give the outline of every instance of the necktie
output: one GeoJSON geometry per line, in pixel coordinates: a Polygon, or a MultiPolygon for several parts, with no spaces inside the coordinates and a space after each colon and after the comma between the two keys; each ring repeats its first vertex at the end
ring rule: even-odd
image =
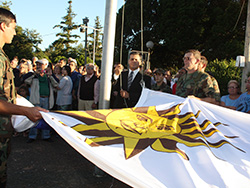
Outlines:
{"type": "Polygon", "coordinates": [[[128,78],[128,89],[129,89],[133,80],[133,71],[131,71],[128,78]]]}

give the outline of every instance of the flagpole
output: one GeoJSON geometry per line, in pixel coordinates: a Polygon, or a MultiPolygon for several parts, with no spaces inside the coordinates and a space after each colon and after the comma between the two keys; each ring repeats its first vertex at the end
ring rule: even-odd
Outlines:
{"type": "Polygon", "coordinates": [[[245,67],[243,69],[241,84],[241,91],[244,92],[246,91],[245,85],[246,87],[245,81],[247,78],[247,76],[250,71],[250,0],[248,0],[247,11],[246,29],[245,34],[245,45],[244,49],[245,63],[245,67]]]}
{"type": "Polygon", "coordinates": [[[105,109],[109,108],[110,97],[111,89],[111,83],[113,64],[114,48],[115,38],[116,20],[117,0],[106,0],[105,16],[104,31],[103,52],[101,70],[100,90],[99,103],[99,109],[105,109]]]}

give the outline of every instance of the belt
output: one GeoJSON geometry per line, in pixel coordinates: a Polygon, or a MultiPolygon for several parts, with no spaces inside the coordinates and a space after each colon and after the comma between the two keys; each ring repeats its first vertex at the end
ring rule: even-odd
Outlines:
{"type": "Polygon", "coordinates": [[[39,96],[42,98],[48,98],[50,96],[39,96]]]}

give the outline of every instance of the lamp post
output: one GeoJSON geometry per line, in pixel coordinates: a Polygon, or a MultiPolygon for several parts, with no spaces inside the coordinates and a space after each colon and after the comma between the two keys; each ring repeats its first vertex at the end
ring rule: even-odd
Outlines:
{"type": "Polygon", "coordinates": [[[89,21],[88,17],[86,17],[83,19],[83,23],[86,27],[85,28],[85,66],[87,63],[87,25],[89,21]]]}
{"type": "Polygon", "coordinates": [[[83,33],[85,32],[87,28],[90,29],[92,29],[94,33],[94,37],[93,48],[93,63],[95,63],[95,53],[96,49],[95,51],[96,47],[96,33],[97,31],[100,32],[103,30],[101,29],[99,29],[91,27],[84,25],[80,25],[80,32],[83,33]]]}
{"type": "Polygon", "coordinates": [[[153,48],[154,44],[152,41],[148,41],[146,44],[146,46],[148,49],[148,55],[146,69],[150,69],[150,63],[149,58],[150,60],[151,49],[153,48]]]}
{"type": "Polygon", "coordinates": [[[93,50],[93,63],[95,63],[95,59],[96,45],[96,32],[98,31],[99,32],[103,30],[100,29],[92,28],[94,32],[94,37],[93,50]]]}

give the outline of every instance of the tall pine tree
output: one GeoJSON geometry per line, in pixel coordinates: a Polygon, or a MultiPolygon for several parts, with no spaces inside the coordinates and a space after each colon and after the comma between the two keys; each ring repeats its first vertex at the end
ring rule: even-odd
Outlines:
{"type": "Polygon", "coordinates": [[[72,0],[68,1],[69,5],[68,9],[67,7],[67,12],[66,16],[62,17],[63,21],[61,21],[59,25],[56,25],[52,28],[60,28],[61,30],[61,32],[56,34],[56,36],[60,38],[55,41],[54,41],[52,45],[54,46],[55,50],[59,50],[58,47],[60,48],[63,55],[68,56],[70,55],[70,53],[73,49],[72,44],[77,44],[78,41],[77,38],[81,38],[79,37],[81,36],[72,34],[72,31],[78,29],[79,26],[74,23],[73,20],[73,19],[76,15],[72,10],[72,0]]]}

